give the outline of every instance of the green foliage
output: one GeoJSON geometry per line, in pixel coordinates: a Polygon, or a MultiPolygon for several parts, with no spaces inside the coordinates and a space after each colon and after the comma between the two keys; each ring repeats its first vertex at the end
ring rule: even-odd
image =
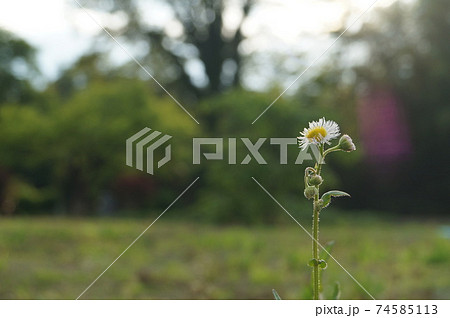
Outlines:
{"type": "Polygon", "coordinates": [[[9,200],[15,202],[16,210],[42,209],[57,206],[58,211],[68,211],[72,213],[92,213],[98,210],[102,196],[111,192],[119,207],[130,209],[149,207],[164,208],[184,186],[197,176],[201,177],[197,194],[198,202],[183,214],[206,221],[223,222],[268,223],[282,217],[268,201],[266,195],[253,183],[252,176],[271,186],[269,190],[282,200],[294,201],[298,192],[298,181],[289,177],[299,172],[300,166],[294,164],[299,152],[295,145],[288,146],[288,164],[279,165],[280,147],[269,143],[271,137],[294,137],[291,127],[295,127],[311,112],[306,109],[299,113],[297,103],[287,100],[280,100],[269,116],[263,117],[254,125],[250,125],[256,115],[271,103],[273,96],[266,94],[236,91],[214,97],[199,104],[193,112],[202,124],[198,126],[169,98],[157,96],[142,81],[117,78],[102,80],[92,76],[87,87],[83,90],[75,89],[69,94],[56,94],[52,86],[43,96],[44,107],[4,105],[0,108],[0,165],[14,178],[2,181],[10,188],[14,179],[21,180],[42,195],[42,200],[31,200],[19,191],[0,193],[1,201],[9,200]],[[124,140],[144,127],[148,127],[172,135],[173,160],[151,177],[124,165],[124,140]],[[222,162],[204,161],[198,166],[192,164],[192,137],[225,137],[225,158],[222,162]],[[261,137],[268,138],[260,150],[268,165],[257,165],[253,157],[249,164],[240,164],[249,151],[241,141],[244,136],[253,143],[261,137]],[[237,139],[237,165],[229,165],[227,161],[228,146],[227,137],[237,139]],[[285,179],[284,184],[273,184],[274,177],[285,179]],[[246,199],[242,200],[242,192],[246,192],[246,199]]]}
{"type": "Polygon", "coordinates": [[[336,190],[332,190],[334,191],[329,191],[323,194],[321,198],[321,199],[323,203],[323,208],[327,207],[330,204],[332,196],[333,197],[341,197],[346,196],[350,197],[351,196],[347,193],[342,191],[336,190]]]}
{"type": "MultiPolygon", "coordinates": [[[[76,93],[68,100],[43,112],[31,106],[4,106],[0,108],[0,165],[18,177],[41,189],[50,188],[55,194],[53,201],[59,201],[69,210],[78,209],[82,214],[96,209],[99,198],[104,191],[120,191],[114,188],[122,177],[137,175],[135,171],[126,167],[124,163],[125,139],[147,126],[171,135],[178,136],[176,143],[178,160],[171,165],[172,172],[162,168],[154,183],[173,182],[178,178],[189,178],[193,171],[186,169],[186,161],[190,159],[190,140],[198,128],[170,99],[158,97],[151,93],[142,82],[129,80],[117,80],[107,84],[99,82],[91,85],[84,91],[76,93]]],[[[16,201],[21,198],[8,198],[16,201]]]]}
{"type": "Polygon", "coordinates": [[[341,296],[341,289],[340,284],[339,282],[335,282],[335,283],[331,299],[334,300],[339,300],[341,296]]]}
{"type": "MultiPolygon", "coordinates": [[[[187,108],[201,122],[199,127],[169,99],[149,89],[153,83],[121,78],[119,74],[134,77],[136,73],[126,67],[114,69],[101,54],[90,54],[81,58],[44,92],[39,93],[32,90],[27,81],[34,68],[34,49],[22,40],[6,32],[0,32],[0,77],[5,76],[0,85],[0,210],[4,211],[3,202],[13,202],[14,211],[26,212],[37,209],[57,211],[77,209],[89,213],[98,210],[98,202],[105,193],[112,193],[119,208],[130,210],[152,207],[164,208],[179,190],[197,176],[201,177],[194,199],[199,198],[183,215],[206,221],[221,222],[272,223],[281,216],[267,196],[256,187],[251,176],[262,182],[275,197],[297,213],[309,214],[298,199],[299,180],[294,178],[304,167],[292,164],[299,152],[294,145],[288,147],[288,165],[279,165],[279,146],[269,144],[269,138],[260,150],[268,165],[256,165],[253,158],[247,166],[239,164],[248,152],[239,138],[246,137],[254,142],[261,137],[293,137],[309,121],[323,115],[340,123],[342,130],[356,138],[359,151],[348,156],[337,153],[324,170],[325,191],[338,188],[343,183],[355,199],[335,202],[352,207],[377,206],[381,209],[396,208],[402,213],[429,211],[445,211],[448,201],[447,188],[436,181],[447,174],[450,151],[440,148],[450,140],[448,75],[450,56],[446,36],[450,27],[446,14],[447,0],[421,1],[411,4],[398,3],[378,11],[356,34],[346,33],[348,44],[321,69],[307,80],[293,97],[283,96],[252,126],[253,121],[281,92],[257,93],[241,90],[230,90],[196,102],[187,102],[187,108]],[[359,94],[368,88],[381,86],[392,92],[404,107],[404,116],[409,125],[413,147],[408,163],[393,167],[382,165],[383,174],[367,164],[358,121],[359,94]],[[124,166],[124,139],[146,126],[172,135],[174,159],[151,177],[124,166]],[[192,137],[222,137],[237,138],[237,165],[226,164],[229,145],[225,139],[224,162],[203,162],[198,166],[192,166],[192,137]],[[350,69],[347,64],[339,63],[353,44],[367,47],[368,59],[350,69]],[[14,73],[13,66],[21,61],[26,65],[27,75],[22,77],[14,73]],[[429,156],[437,149],[441,149],[438,155],[429,156]]],[[[129,1],[112,1],[111,12],[123,11],[131,17],[137,17],[136,7],[129,1]]],[[[178,64],[180,73],[171,69],[166,72],[166,63],[157,64],[158,79],[168,74],[177,77],[185,72],[178,64]]],[[[141,22],[131,18],[127,30],[142,30],[141,22]]],[[[153,50],[162,49],[156,35],[152,34],[153,50]]],[[[178,86],[168,78],[169,90],[178,86]]],[[[92,5],[103,10],[99,1],[91,1],[92,5]]]]}
{"type": "Polygon", "coordinates": [[[31,101],[36,95],[28,81],[32,75],[38,74],[35,62],[35,50],[31,45],[7,31],[0,28],[0,103],[22,103],[31,101]],[[22,72],[17,72],[18,68],[22,72]]]}
{"type": "MultiPolygon", "coordinates": [[[[293,223],[285,226],[268,227],[217,226],[194,223],[168,221],[165,215],[100,278],[82,298],[87,299],[274,299],[270,291],[274,287],[282,293],[284,299],[310,299],[310,277],[303,271],[305,261],[290,265],[289,255],[296,254],[303,261],[310,255],[310,238],[293,223]]],[[[3,218],[0,223],[0,278],[0,299],[74,299],[110,264],[127,245],[153,221],[153,217],[143,219],[111,218],[3,218]]],[[[442,254],[450,255],[450,244],[438,235],[439,222],[410,221],[389,223],[365,216],[369,213],[376,215],[376,211],[360,211],[358,221],[352,216],[341,215],[339,224],[322,223],[323,232],[337,239],[339,244],[332,253],[366,289],[381,299],[450,299],[448,270],[450,259],[441,257],[439,262],[429,260],[433,250],[440,250],[442,254]]],[[[370,299],[338,265],[330,264],[323,278],[324,294],[331,300],[335,282],[340,281],[343,286],[341,299],[370,299]]],[[[169,214],[182,215],[184,211],[175,207],[169,214]]]]}
{"type": "Polygon", "coordinates": [[[326,269],[327,267],[327,262],[324,260],[319,260],[318,264],[321,269],[326,269]]]}

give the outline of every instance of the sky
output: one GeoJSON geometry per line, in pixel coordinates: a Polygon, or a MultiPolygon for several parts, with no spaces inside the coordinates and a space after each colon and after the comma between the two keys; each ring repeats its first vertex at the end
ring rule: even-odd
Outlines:
{"type": "MultiPolygon", "coordinates": [[[[350,11],[351,18],[355,18],[372,4],[375,0],[260,0],[258,4],[244,25],[244,33],[249,39],[244,46],[244,50],[261,52],[266,50],[288,52],[294,55],[303,51],[309,51],[313,56],[321,53],[329,44],[328,32],[339,28],[345,13],[350,11]]],[[[56,78],[61,69],[68,66],[91,47],[92,41],[102,30],[84,11],[79,8],[74,0],[0,0],[0,27],[8,30],[23,38],[38,49],[38,63],[45,77],[52,79],[56,78]]],[[[163,6],[152,1],[146,1],[143,7],[146,18],[155,23],[169,26],[172,33],[177,31],[177,26],[170,13],[163,6]]],[[[107,23],[119,25],[124,21],[120,15],[112,16],[89,11],[94,18],[103,25],[107,23]]],[[[238,13],[231,4],[229,9],[225,14],[225,21],[233,25],[239,17],[238,13]]],[[[113,53],[113,59],[119,64],[129,59],[118,47],[113,53]]],[[[396,0],[378,0],[375,6],[388,6],[396,0]]],[[[228,0],[232,3],[238,0],[228,0]]],[[[365,15],[360,22],[364,22],[365,15]]],[[[353,27],[358,28],[358,23],[353,27]]]]}

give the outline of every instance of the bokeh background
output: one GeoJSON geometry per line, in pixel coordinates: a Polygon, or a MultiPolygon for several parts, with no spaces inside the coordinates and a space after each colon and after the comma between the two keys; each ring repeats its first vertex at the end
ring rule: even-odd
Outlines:
{"type": "MultiPolygon", "coordinates": [[[[308,229],[311,222],[311,206],[303,196],[303,170],[310,163],[295,165],[298,149],[290,145],[287,165],[279,165],[279,148],[266,142],[260,149],[268,164],[230,165],[225,161],[204,161],[199,165],[192,165],[192,137],[273,138],[296,137],[309,121],[324,116],[339,123],[343,132],[353,136],[358,152],[331,155],[324,170],[327,189],[340,189],[352,194],[352,198],[337,200],[323,212],[321,220],[321,242],[335,240],[333,255],[378,299],[449,299],[450,295],[449,143],[450,139],[450,15],[448,0],[378,1],[361,19],[352,24],[373,1],[339,0],[332,1],[224,0],[91,0],[83,1],[84,11],[74,1],[52,0],[36,2],[24,1],[0,3],[0,297],[4,299],[74,299],[198,176],[200,180],[82,296],[97,299],[272,299],[272,287],[285,299],[310,299],[310,238],[252,181],[253,176],[308,229]],[[172,136],[172,161],[150,175],[125,165],[125,140],[146,126],[172,136]],[[194,122],[91,18],[107,29],[201,124],[194,122]],[[257,121],[253,120],[337,39],[334,45],[257,121]]],[[[330,298],[335,281],[341,282],[343,299],[369,299],[367,295],[332,260],[324,274],[324,296],[330,298]]],[[[237,151],[238,163],[248,154],[238,139],[237,151]]]]}

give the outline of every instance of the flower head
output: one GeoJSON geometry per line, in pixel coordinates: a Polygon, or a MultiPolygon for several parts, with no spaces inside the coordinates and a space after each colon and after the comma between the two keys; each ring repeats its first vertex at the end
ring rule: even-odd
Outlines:
{"type": "Polygon", "coordinates": [[[305,150],[310,144],[314,144],[318,145],[327,143],[328,145],[332,139],[337,138],[340,134],[339,127],[337,123],[333,121],[329,120],[325,120],[325,118],[322,118],[317,121],[310,122],[309,127],[304,129],[300,137],[297,137],[300,149],[305,150]]]}

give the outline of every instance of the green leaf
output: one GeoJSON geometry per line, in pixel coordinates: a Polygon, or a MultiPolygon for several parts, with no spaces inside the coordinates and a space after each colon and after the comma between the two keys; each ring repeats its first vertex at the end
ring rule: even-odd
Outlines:
{"type": "Polygon", "coordinates": [[[331,252],[335,244],[335,240],[327,242],[324,246],[323,244],[323,249],[320,250],[320,259],[322,259],[326,261],[328,261],[330,257],[331,252]]]}
{"type": "Polygon", "coordinates": [[[320,268],[325,269],[327,268],[327,262],[325,260],[321,259],[322,260],[319,260],[318,264],[320,268]]]}
{"type": "Polygon", "coordinates": [[[308,266],[313,267],[317,265],[318,265],[318,260],[314,259],[312,259],[308,262],[308,266]]]}
{"type": "Polygon", "coordinates": [[[273,297],[274,295],[275,300],[282,300],[279,295],[275,289],[272,289],[273,297]]]}
{"type": "Polygon", "coordinates": [[[341,197],[346,196],[350,197],[351,196],[347,193],[342,191],[334,190],[326,192],[322,195],[321,199],[323,203],[322,209],[328,206],[330,204],[332,196],[333,197],[341,197]]]}
{"type": "Polygon", "coordinates": [[[340,283],[339,282],[335,282],[335,284],[332,296],[332,300],[339,300],[341,295],[340,283]]]}

